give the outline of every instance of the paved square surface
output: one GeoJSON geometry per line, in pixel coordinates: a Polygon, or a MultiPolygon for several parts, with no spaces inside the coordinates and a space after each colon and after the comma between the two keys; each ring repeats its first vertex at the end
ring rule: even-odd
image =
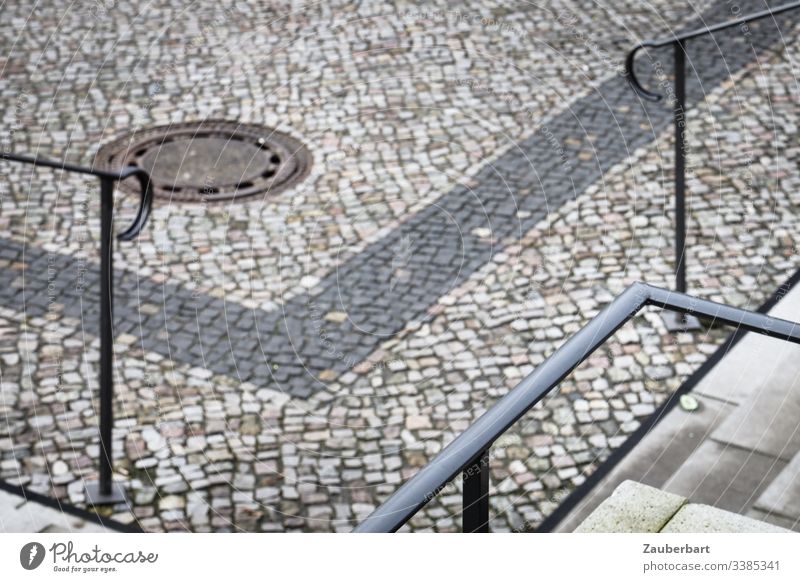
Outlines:
{"type": "MultiPolygon", "coordinates": [[[[127,485],[132,502],[107,510],[114,518],[157,531],[348,531],[633,280],[672,286],[672,135],[669,103],[641,103],[619,74],[625,54],[636,42],[732,18],[729,2],[682,3],[619,1],[603,3],[366,3],[160,3],[143,8],[129,2],[6,6],[0,39],[0,91],[4,100],[2,148],[89,163],[101,145],[128,131],[190,120],[223,119],[274,127],[304,142],[314,157],[311,174],[294,188],[229,203],[205,204],[158,198],[145,232],[134,243],[119,243],[115,255],[116,420],[114,438],[116,478],[127,485]]],[[[84,481],[97,476],[98,191],[91,180],[4,163],[0,186],[0,372],[0,478],[82,506],[84,481]]],[[[687,259],[690,293],[754,309],[799,267],[796,47],[785,39],[796,37],[800,15],[790,13],[774,21],[689,43],[690,224],[687,259]]],[[[492,526],[495,531],[532,529],[723,341],[721,329],[669,336],[655,311],[630,324],[492,448],[492,526]]],[[[460,484],[456,482],[412,520],[411,529],[457,530],[460,522],[460,484]]],[[[641,76],[652,87],[668,87],[671,53],[653,51],[640,57],[641,76]]],[[[119,195],[116,220],[122,229],[135,213],[135,197],[119,195]]],[[[761,2],[741,1],[741,11],[763,7],[761,2]]]]}

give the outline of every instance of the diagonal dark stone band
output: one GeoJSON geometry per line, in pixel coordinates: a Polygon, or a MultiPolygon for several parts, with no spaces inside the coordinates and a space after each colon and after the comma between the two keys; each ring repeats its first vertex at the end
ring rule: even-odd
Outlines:
{"type": "MultiPolygon", "coordinates": [[[[128,272],[117,271],[116,332],[141,335],[144,348],[180,361],[305,398],[367,357],[383,341],[404,328],[408,321],[423,320],[437,299],[465,281],[494,256],[509,239],[517,238],[567,201],[579,195],[616,164],[624,161],[634,149],[653,141],[672,122],[668,104],[643,104],[621,77],[610,78],[559,114],[542,122],[537,132],[485,167],[473,181],[474,187],[459,186],[345,263],[306,294],[292,298],[279,311],[252,310],[205,295],[194,295],[188,287],[174,283],[158,284],[128,272]],[[139,310],[142,300],[160,306],[156,313],[139,310]]],[[[94,322],[97,315],[97,273],[86,271],[83,295],[75,288],[83,267],[76,260],[28,246],[25,250],[25,275],[9,271],[4,274],[15,283],[0,288],[2,305],[32,315],[42,315],[49,303],[48,287],[58,289],[58,302],[64,304],[66,313],[94,322]],[[24,276],[25,295],[18,293],[24,276]]],[[[775,44],[777,25],[784,31],[800,19],[796,13],[788,13],[773,21],[763,21],[746,35],[736,29],[712,38],[702,38],[688,43],[688,103],[698,103],[710,91],[775,44]]],[[[9,240],[0,240],[0,257],[16,261],[22,260],[22,246],[9,240]]],[[[671,71],[671,50],[651,54],[666,72],[671,71]]],[[[724,10],[707,14],[706,22],[725,20],[724,10]]],[[[658,79],[649,79],[649,87],[658,84],[658,79]]]]}

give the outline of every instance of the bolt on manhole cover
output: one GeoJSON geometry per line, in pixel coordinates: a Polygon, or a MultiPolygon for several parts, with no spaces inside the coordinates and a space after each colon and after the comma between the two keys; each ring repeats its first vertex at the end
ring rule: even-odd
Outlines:
{"type": "MultiPolygon", "coordinates": [[[[233,200],[265,193],[276,193],[300,182],[308,175],[312,161],[311,154],[300,141],[271,128],[223,121],[206,121],[160,126],[124,135],[100,148],[97,154],[96,167],[103,169],[117,169],[124,166],[139,166],[150,174],[154,196],[184,202],[208,202],[233,200]]],[[[120,189],[133,193],[138,192],[138,184],[125,181],[120,184],[120,189]]]]}

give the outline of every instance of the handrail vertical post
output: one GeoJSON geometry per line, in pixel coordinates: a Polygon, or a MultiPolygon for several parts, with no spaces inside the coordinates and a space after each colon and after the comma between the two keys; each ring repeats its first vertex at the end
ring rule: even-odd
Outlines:
{"type": "MultiPolygon", "coordinates": [[[[686,274],[686,258],[685,254],[686,240],[686,150],[686,61],[685,44],[683,40],[678,40],[673,43],[674,51],[674,92],[673,115],[675,134],[675,174],[674,178],[675,188],[675,290],[680,293],[686,293],[687,289],[686,274]]],[[[702,329],[699,321],[694,317],[673,312],[664,313],[665,325],[669,331],[685,331],[702,329]]]]}
{"type": "Polygon", "coordinates": [[[100,415],[99,479],[97,483],[90,483],[86,485],[87,502],[91,505],[107,505],[125,501],[124,489],[113,483],[113,361],[114,356],[113,343],[113,203],[114,180],[101,176],[101,253],[100,276],[100,365],[99,375],[100,415]]]}
{"type": "Polygon", "coordinates": [[[480,455],[475,462],[463,470],[463,482],[462,503],[463,507],[462,520],[462,529],[464,533],[489,533],[489,449],[485,449],[480,455]]]}
{"type": "Polygon", "coordinates": [[[674,102],[675,148],[675,219],[676,223],[675,256],[676,267],[675,280],[676,292],[685,293],[687,288],[686,281],[685,252],[686,226],[685,192],[686,154],[686,137],[685,132],[686,126],[685,63],[685,49],[683,41],[674,42],[675,97],[674,102]]]}
{"type": "Polygon", "coordinates": [[[52,160],[0,151],[0,160],[7,160],[39,167],[45,167],[63,171],[95,176],[100,180],[101,194],[100,328],[100,368],[99,372],[100,406],[99,432],[100,436],[98,480],[86,483],[84,489],[87,505],[109,505],[127,501],[124,486],[113,482],[113,319],[113,228],[114,188],[117,181],[136,176],[141,186],[141,197],[138,213],[133,223],[117,237],[124,241],[134,240],[146,224],[152,205],[152,188],[149,175],[140,168],[128,166],[116,171],[107,171],[68,163],[62,160],[52,160]]]}

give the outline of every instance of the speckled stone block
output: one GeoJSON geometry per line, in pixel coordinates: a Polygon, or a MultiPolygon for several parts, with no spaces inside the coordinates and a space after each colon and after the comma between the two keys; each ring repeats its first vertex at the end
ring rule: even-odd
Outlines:
{"type": "Polygon", "coordinates": [[[662,529],[660,533],[791,533],[790,531],[773,525],[713,507],[699,504],[688,504],[680,509],[662,529]]]}
{"type": "Polygon", "coordinates": [[[652,487],[631,481],[624,481],[614,492],[611,497],[601,504],[574,532],[579,533],[658,533],[687,501],[684,497],[664,492],[652,487]]]}

